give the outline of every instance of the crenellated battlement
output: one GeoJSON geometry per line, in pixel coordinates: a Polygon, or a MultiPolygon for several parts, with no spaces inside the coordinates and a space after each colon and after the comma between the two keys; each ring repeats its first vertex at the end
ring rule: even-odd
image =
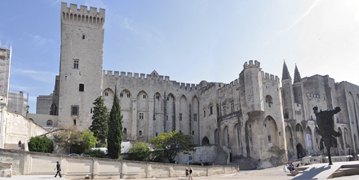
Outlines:
{"type": "Polygon", "coordinates": [[[213,89],[215,90],[216,88],[216,83],[210,83],[200,89],[201,94],[208,92],[213,89]]]}
{"type": "Polygon", "coordinates": [[[221,93],[225,92],[229,89],[236,87],[240,86],[239,85],[239,79],[240,78],[236,79],[235,80],[230,82],[229,84],[225,84],[220,88],[218,89],[219,93],[221,93]]]}
{"type": "Polygon", "coordinates": [[[87,6],[85,6],[81,5],[79,10],[77,4],[70,4],[69,8],[67,4],[68,3],[62,2],[61,7],[61,20],[62,22],[78,24],[86,24],[94,26],[103,27],[103,26],[105,22],[105,9],[100,8],[98,12],[97,10],[98,9],[94,7],[90,7],[89,11],[87,6]]]}
{"type": "Polygon", "coordinates": [[[173,86],[178,88],[179,89],[187,90],[188,91],[195,90],[199,90],[199,84],[187,83],[180,82],[174,81],[170,81],[170,77],[169,76],[155,75],[148,74],[146,75],[143,73],[142,73],[122,72],[109,70],[106,73],[106,70],[103,70],[103,76],[109,78],[118,78],[122,79],[126,78],[133,79],[151,81],[158,81],[170,84],[173,84],[173,86]]]}
{"type": "Polygon", "coordinates": [[[249,60],[249,63],[245,62],[244,66],[243,64],[244,69],[251,68],[260,68],[260,62],[259,62],[256,60],[255,59],[253,64],[253,60],[249,60]]]}
{"type": "Polygon", "coordinates": [[[279,77],[272,74],[266,73],[262,71],[261,71],[263,79],[263,82],[272,82],[279,83],[280,81],[279,77]]]}

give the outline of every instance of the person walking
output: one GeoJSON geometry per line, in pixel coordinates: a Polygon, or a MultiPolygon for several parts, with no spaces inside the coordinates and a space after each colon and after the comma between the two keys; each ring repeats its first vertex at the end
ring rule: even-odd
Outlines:
{"type": "Polygon", "coordinates": [[[57,169],[57,173],[56,174],[54,177],[56,178],[57,174],[59,174],[60,178],[62,177],[60,171],[61,171],[61,167],[58,161],[57,160],[56,168],[55,166],[54,170],[57,169]]]}
{"type": "Polygon", "coordinates": [[[18,148],[21,149],[22,144],[21,139],[18,143],[18,148]]]}
{"type": "Polygon", "coordinates": [[[188,179],[189,172],[187,167],[185,172],[186,174],[186,179],[188,179]]]}
{"type": "Polygon", "coordinates": [[[190,166],[189,175],[188,179],[192,179],[191,180],[193,179],[193,174],[192,176],[193,171],[191,167],[190,166]]]}

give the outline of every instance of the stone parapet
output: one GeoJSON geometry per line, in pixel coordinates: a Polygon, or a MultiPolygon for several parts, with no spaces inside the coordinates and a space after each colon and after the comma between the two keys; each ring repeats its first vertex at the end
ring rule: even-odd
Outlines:
{"type": "MultiPolygon", "coordinates": [[[[163,163],[117,160],[101,158],[94,158],[78,157],[63,155],[59,155],[47,153],[28,152],[17,150],[10,150],[0,149],[0,163],[12,163],[13,175],[53,175],[56,161],[59,161],[61,165],[62,175],[68,178],[75,178],[84,177],[87,175],[92,178],[122,178],[126,179],[143,178],[156,178],[179,177],[183,177],[185,170],[188,166],[184,165],[163,163]]],[[[227,174],[234,173],[239,171],[239,166],[224,165],[206,166],[190,165],[194,170],[194,176],[208,176],[216,174],[227,174]]]]}

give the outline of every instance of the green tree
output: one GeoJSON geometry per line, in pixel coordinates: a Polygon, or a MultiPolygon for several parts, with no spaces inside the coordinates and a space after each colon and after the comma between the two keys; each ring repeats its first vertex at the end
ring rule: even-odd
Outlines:
{"type": "Polygon", "coordinates": [[[130,147],[129,153],[130,151],[128,158],[130,160],[142,161],[146,161],[150,153],[150,150],[147,144],[143,142],[138,141],[137,140],[135,144],[131,149],[130,147]]]}
{"type": "Polygon", "coordinates": [[[53,151],[53,143],[51,139],[47,138],[46,134],[45,136],[41,137],[37,136],[35,137],[31,137],[30,142],[28,143],[30,152],[31,151],[37,152],[52,153],[53,151]]]}
{"type": "Polygon", "coordinates": [[[58,133],[54,134],[54,141],[58,146],[63,148],[66,149],[70,149],[70,153],[74,151],[71,149],[75,149],[76,153],[77,152],[81,150],[77,150],[83,141],[81,132],[75,129],[77,128],[74,127],[68,128],[70,129],[59,131],[58,133]]]}
{"type": "Polygon", "coordinates": [[[83,140],[81,145],[83,148],[83,152],[89,151],[88,150],[92,147],[93,147],[97,144],[97,140],[96,138],[90,130],[83,130],[82,133],[82,138],[83,140]]]}
{"type": "Polygon", "coordinates": [[[71,152],[80,154],[89,151],[91,147],[94,147],[97,143],[96,137],[93,136],[93,132],[90,132],[92,131],[85,129],[87,130],[84,130],[80,133],[81,137],[82,138],[77,139],[79,142],[76,141],[75,143],[71,144],[71,152]]]}
{"type": "Polygon", "coordinates": [[[121,114],[121,108],[119,104],[119,100],[117,94],[117,89],[115,89],[115,94],[112,107],[110,114],[108,126],[109,127],[108,134],[108,152],[112,158],[117,159],[118,159],[121,153],[122,133],[122,120],[123,116],[121,114]]]}
{"type": "Polygon", "coordinates": [[[181,153],[187,154],[190,152],[195,151],[195,149],[189,146],[193,143],[192,142],[193,137],[192,136],[183,134],[182,132],[172,131],[173,132],[166,133],[162,133],[157,137],[152,138],[151,137],[150,142],[160,155],[164,157],[170,162],[174,162],[174,159],[180,151],[181,153]]]}
{"type": "Polygon", "coordinates": [[[94,104],[92,120],[92,124],[89,128],[93,133],[96,138],[97,138],[98,142],[97,146],[102,147],[106,145],[106,141],[108,133],[108,115],[107,108],[104,104],[104,102],[101,95],[97,98],[96,98],[93,104],[94,104]]]}

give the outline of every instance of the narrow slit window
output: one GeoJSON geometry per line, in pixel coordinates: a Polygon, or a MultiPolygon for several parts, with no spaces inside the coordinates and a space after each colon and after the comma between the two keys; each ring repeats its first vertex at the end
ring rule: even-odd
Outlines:
{"type": "Polygon", "coordinates": [[[84,92],[84,84],[79,84],[79,90],[80,92],[84,92]]]}

